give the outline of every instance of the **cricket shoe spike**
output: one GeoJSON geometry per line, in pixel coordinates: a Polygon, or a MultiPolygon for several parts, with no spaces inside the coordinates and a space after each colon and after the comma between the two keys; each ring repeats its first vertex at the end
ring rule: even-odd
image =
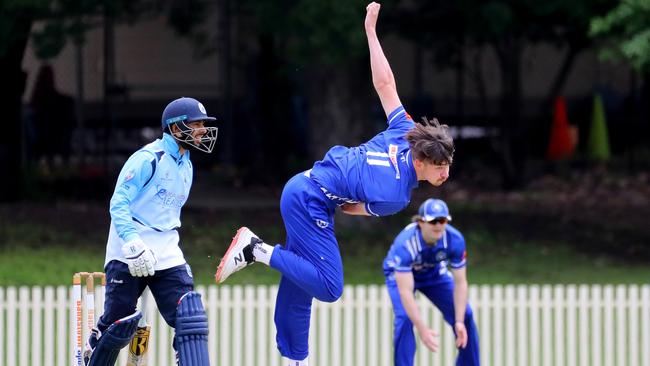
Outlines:
{"type": "Polygon", "coordinates": [[[229,247],[226,253],[219,264],[215,277],[216,283],[223,283],[231,274],[240,270],[245,267],[254,263],[255,259],[253,253],[253,249],[255,245],[263,242],[251,230],[245,227],[243,227],[238,230],[229,247]]]}

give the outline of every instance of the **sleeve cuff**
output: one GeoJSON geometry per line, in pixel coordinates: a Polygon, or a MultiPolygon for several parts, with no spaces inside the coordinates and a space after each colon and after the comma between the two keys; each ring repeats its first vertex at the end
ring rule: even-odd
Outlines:
{"type": "Polygon", "coordinates": [[[387,123],[389,125],[399,116],[403,113],[405,113],[405,110],[403,106],[399,106],[388,115],[387,123]]]}

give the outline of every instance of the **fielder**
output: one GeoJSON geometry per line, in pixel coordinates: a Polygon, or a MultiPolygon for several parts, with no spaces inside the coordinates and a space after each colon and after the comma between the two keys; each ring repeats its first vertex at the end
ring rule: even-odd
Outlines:
{"type": "Polygon", "coordinates": [[[195,292],[192,274],[179,246],[180,212],[188,197],[193,179],[193,171],[189,149],[211,153],[216,141],[218,128],[205,126],[216,119],[208,116],[204,106],[197,100],[190,98],[181,98],[168,103],[162,115],[162,137],[136,151],[127,161],[120,172],[110,204],[111,222],[106,252],[105,271],[107,280],[104,311],[87,342],[84,358],[85,365],[101,366],[114,365],[120,349],[127,345],[135,333],[140,315],[136,308],[137,300],[148,285],[164,320],[176,330],[173,342],[178,364],[182,366],[209,366],[207,343],[208,325],[200,295],[195,292]]]}
{"type": "Polygon", "coordinates": [[[436,199],[428,199],[420,206],[418,214],[413,218],[413,222],[404,228],[395,239],[383,263],[383,267],[388,292],[392,301],[394,314],[394,366],[413,366],[416,347],[413,326],[417,330],[423,344],[430,350],[435,352],[438,346],[435,337],[438,335],[423,322],[414,296],[416,290],[425,295],[443,314],[445,321],[451,325],[456,337],[456,346],[459,350],[456,366],[476,366],[480,364],[478,334],[473,318],[473,312],[467,301],[468,295],[468,285],[466,275],[466,252],[464,236],[447,222],[452,220],[447,206],[444,201],[436,199]],[[451,267],[451,275],[446,266],[451,267]]]}
{"type": "Polygon", "coordinates": [[[334,229],[334,214],[337,207],[349,215],[384,216],[394,214],[408,205],[412,189],[418,187],[418,181],[427,181],[437,187],[448,178],[454,150],[453,141],[444,125],[439,125],[435,119],[432,124],[416,125],[401,105],[392,71],[382,49],[376,33],[376,26],[380,5],[373,2],[367,6],[365,25],[370,54],[373,83],[388,119],[388,128],[366,143],[356,147],[333,146],[321,161],[317,161],[312,168],[291,178],[285,186],[281,198],[281,212],[287,234],[285,247],[266,244],[247,228],[239,229],[218,268],[215,279],[220,284],[233,273],[255,262],[265,263],[282,273],[275,310],[276,340],[279,351],[285,359],[284,365],[308,366],[308,338],[312,298],[327,302],[334,302],[341,296],[343,289],[343,277],[342,262],[334,229]]]}

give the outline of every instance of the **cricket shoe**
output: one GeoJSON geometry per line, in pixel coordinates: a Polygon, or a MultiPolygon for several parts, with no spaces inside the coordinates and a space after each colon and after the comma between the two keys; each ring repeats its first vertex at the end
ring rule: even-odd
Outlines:
{"type": "Polygon", "coordinates": [[[263,242],[251,230],[245,227],[243,227],[238,230],[229,247],[218,267],[215,277],[216,283],[222,283],[232,274],[255,262],[253,251],[255,245],[263,242]]]}

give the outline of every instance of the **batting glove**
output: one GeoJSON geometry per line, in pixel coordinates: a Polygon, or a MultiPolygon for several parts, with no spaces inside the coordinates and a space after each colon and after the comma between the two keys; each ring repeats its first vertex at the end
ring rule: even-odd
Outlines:
{"type": "Polygon", "coordinates": [[[158,262],[153,252],[142,240],[138,238],[125,243],[122,247],[122,252],[125,257],[126,258],[129,270],[132,276],[137,277],[154,276],[154,265],[158,262]]]}

